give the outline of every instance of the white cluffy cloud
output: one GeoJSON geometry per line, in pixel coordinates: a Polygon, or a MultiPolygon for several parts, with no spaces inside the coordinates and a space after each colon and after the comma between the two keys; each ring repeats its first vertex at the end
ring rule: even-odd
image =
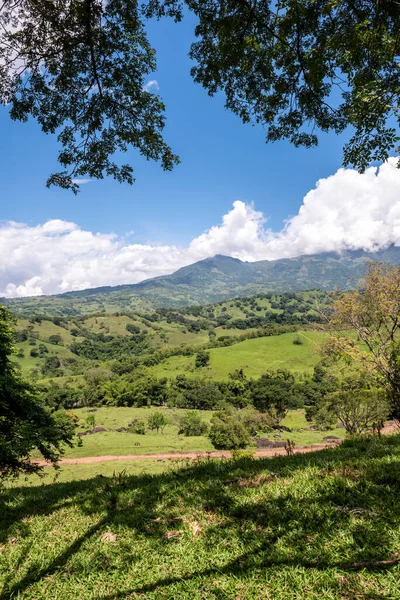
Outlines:
{"type": "Polygon", "coordinates": [[[159,84],[157,80],[149,80],[143,87],[143,91],[154,93],[160,90],[159,84]]]}
{"type": "Polygon", "coordinates": [[[34,227],[14,222],[8,222],[0,226],[0,296],[13,297],[54,293],[100,286],[139,282],[144,279],[172,272],[180,267],[216,254],[223,254],[250,261],[288,257],[327,251],[340,251],[346,249],[359,249],[374,250],[393,244],[400,245],[400,170],[396,168],[396,159],[391,159],[379,169],[372,168],[361,174],[349,169],[340,169],[333,175],[317,182],[317,186],[306,195],[298,214],[288,220],[280,233],[266,228],[266,218],[251,205],[236,200],[231,210],[223,216],[221,224],[214,226],[191,241],[187,248],[170,245],[132,244],[112,234],[101,234],[83,230],[76,223],[59,220],[52,220],[34,227]]]}

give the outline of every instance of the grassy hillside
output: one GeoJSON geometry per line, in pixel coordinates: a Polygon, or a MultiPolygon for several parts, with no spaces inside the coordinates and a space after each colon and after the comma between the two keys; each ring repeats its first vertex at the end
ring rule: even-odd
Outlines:
{"type": "Polygon", "coordinates": [[[349,563],[389,560],[400,548],[400,437],[386,439],[352,442],[320,453],[263,460],[204,461],[183,469],[170,468],[158,475],[97,477],[84,481],[32,487],[15,487],[3,491],[0,515],[0,576],[2,600],[14,598],[68,600],[114,600],[140,597],[153,600],[202,599],[252,600],[261,599],[280,600],[399,599],[399,564],[377,569],[372,566],[348,568],[349,563]]]}
{"type": "Polygon", "coordinates": [[[229,347],[210,349],[210,364],[206,367],[195,369],[195,356],[175,356],[167,359],[158,365],[151,367],[150,371],[158,377],[173,376],[183,374],[195,376],[201,375],[213,379],[222,380],[227,379],[229,374],[238,369],[242,369],[248,377],[260,377],[266,370],[284,368],[300,373],[306,372],[311,373],[313,368],[320,360],[319,347],[326,334],[316,331],[301,331],[297,333],[290,333],[274,336],[247,340],[229,347]],[[302,344],[298,345],[293,343],[296,338],[301,338],[302,344]]]}
{"type": "MultiPolygon", "coordinates": [[[[254,334],[267,335],[266,329],[289,324],[294,329],[302,324],[312,325],[319,319],[317,308],[327,306],[330,298],[321,292],[305,292],[297,294],[274,295],[237,299],[205,306],[180,309],[160,309],[142,313],[136,312],[110,314],[104,313],[75,317],[32,316],[18,320],[16,330],[16,344],[18,351],[16,359],[25,374],[34,373],[38,379],[81,375],[90,366],[109,360],[120,359],[124,356],[148,356],[161,351],[167,353],[174,349],[193,348],[192,355],[198,347],[221,343],[226,339],[230,343],[238,340],[240,336],[254,334]],[[58,358],[60,365],[54,365],[48,359],[53,356],[58,358]]],[[[172,371],[188,369],[194,360],[182,357],[170,360],[172,371]]],[[[245,350],[242,358],[238,352],[233,368],[250,367],[251,358],[245,350]],[[243,357],[245,364],[239,364],[243,357]]],[[[314,363],[306,358],[303,366],[300,359],[299,370],[303,370],[314,363]]],[[[256,355],[255,372],[259,373],[262,366],[256,355]]],[[[307,339],[302,351],[299,356],[307,354],[309,349],[307,339]]],[[[259,354],[257,342],[249,351],[259,354]]],[[[283,354],[282,363],[290,363],[290,357],[283,354]]],[[[287,343],[277,341],[278,350],[287,343]]],[[[272,362],[279,364],[271,351],[272,362]]],[[[297,368],[296,357],[293,364],[297,368]]],[[[167,362],[164,370],[169,368],[167,362]]],[[[267,363],[271,362],[267,355],[267,363]]]]}

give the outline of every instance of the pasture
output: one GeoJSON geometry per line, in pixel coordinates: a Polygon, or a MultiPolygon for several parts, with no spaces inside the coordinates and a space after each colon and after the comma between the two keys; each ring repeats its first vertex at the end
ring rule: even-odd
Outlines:
{"type": "Polygon", "coordinates": [[[217,380],[226,380],[231,372],[241,368],[248,377],[259,377],[269,369],[285,368],[298,373],[311,373],[314,367],[320,360],[319,349],[326,334],[321,331],[310,331],[306,330],[294,333],[288,333],[276,336],[249,339],[231,346],[210,349],[210,364],[206,367],[195,369],[195,356],[172,356],[149,370],[158,377],[169,377],[184,374],[189,375],[200,375],[217,380]],[[300,338],[302,343],[298,345],[293,343],[296,338],[300,338]]]}

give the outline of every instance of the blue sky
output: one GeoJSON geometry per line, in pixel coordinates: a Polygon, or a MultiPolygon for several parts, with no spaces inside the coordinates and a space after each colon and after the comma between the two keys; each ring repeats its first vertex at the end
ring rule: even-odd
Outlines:
{"type": "Polygon", "coordinates": [[[45,184],[47,175],[58,168],[56,161],[58,146],[55,138],[43,134],[34,122],[26,124],[10,122],[6,108],[0,109],[0,123],[2,131],[0,193],[2,204],[0,218],[19,221],[32,225],[54,218],[77,222],[82,228],[105,233],[112,231],[120,235],[133,230],[135,241],[185,244],[194,236],[218,222],[236,199],[251,202],[270,219],[270,226],[277,231],[281,228],[283,219],[297,212],[304,196],[315,184],[318,179],[334,173],[341,164],[343,140],[331,135],[323,136],[318,149],[306,150],[293,148],[287,143],[265,144],[263,128],[241,124],[239,118],[225,110],[223,96],[210,98],[202,87],[193,83],[189,73],[191,63],[187,55],[192,38],[193,20],[189,16],[181,25],[165,20],[150,24],[150,38],[157,50],[159,69],[153,76],[159,83],[161,95],[167,106],[166,139],[183,161],[172,173],[162,171],[159,165],[145,161],[134,150],[127,156],[135,167],[136,183],[132,186],[118,184],[112,180],[94,181],[81,187],[78,197],[56,188],[47,191],[45,184]]]}

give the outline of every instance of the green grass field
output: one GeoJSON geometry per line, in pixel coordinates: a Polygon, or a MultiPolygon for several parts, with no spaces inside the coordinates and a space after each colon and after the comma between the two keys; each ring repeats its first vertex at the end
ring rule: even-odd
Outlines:
{"type": "MultiPolygon", "coordinates": [[[[82,437],[82,445],[66,449],[65,458],[92,456],[142,454],[173,453],[195,451],[213,451],[214,449],[208,437],[204,436],[186,437],[178,434],[178,422],[180,417],[185,414],[187,410],[149,407],[145,408],[101,407],[94,413],[88,412],[87,408],[72,410],[79,418],[79,427],[76,431],[83,431],[87,429],[86,419],[88,415],[95,415],[96,425],[103,426],[107,431],[82,437]],[[168,423],[163,432],[156,433],[148,431],[145,435],[141,435],[125,432],[117,432],[116,428],[125,427],[134,419],[147,419],[150,413],[160,410],[165,413],[168,423]]],[[[341,438],[345,438],[345,432],[343,428],[327,431],[316,431],[310,430],[310,424],[305,419],[305,413],[303,409],[288,412],[282,424],[291,428],[291,432],[273,432],[261,435],[274,440],[285,440],[289,438],[295,442],[296,446],[303,446],[322,442],[324,436],[331,435],[341,438]]],[[[208,423],[213,415],[213,411],[200,411],[202,419],[208,423]]],[[[151,470],[151,465],[147,460],[142,469],[151,470]]]]}
{"type": "MultiPolygon", "coordinates": [[[[80,418],[78,432],[88,429],[86,419],[88,415],[93,414],[96,420],[96,425],[105,427],[108,431],[82,437],[82,446],[76,446],[65,453],[65,457],[76,457],[110,455],[146,454],[194,451],[206,451],[213,450],[212,444],[207,437],[201,436],[187,437],[178,435],[178,419],[187,412],[184,410],[152,407],[140,408],[108,407],[99,407],[95,413],[91,413],[85,408],[72,411],[80,418]],[[144,435],[114,431],[118,428],[125,427],[134,419],[147,419],[150,414],[157,411],[161,411],[165,413],[168,423],[163,432],[158,433],[149,431],[144,435]]],[[[206,422],[210,421],[213,413],[209,411],[202,411],[201,416],[206,422]]]]}
{"type": "Polygon", "coordinates": [[[263,374],[266,370],[284,368],[301,373],[310,373],[315,365],[320,361],[319,347],[326,334],[318,331],[303,331],[296,333],[288,333],[283,335],[260,338],[246,340],[232,346],[210,349],[210,365],[199,369],[195,369],[195,357],[174,356],[151,368],[150,371],[159,377],[173,376],[184,374],[200,375],[219,380],[227,379],[228,375],[236,369],[241,369],[250,377],[257,377],[263,374]],[[293,344],[293,340],[300,335],[303,342],[300,346],[293,344]]]}
{"type": "Polygon", "coordinates": [[[400,547],[400,436],[392,436],[379,441],[372,439],[346,443],[338,448],[312,454],[261,460],[202,461],[183,469],[171,468],[154,475],[95,477],[84,481],[2,489],[0,515],[0,599],[53,600],[109,600],[143,598],[151,600],[399,600],[400,565],[347,568],[350,562],[390,560],[400,547]]]}

